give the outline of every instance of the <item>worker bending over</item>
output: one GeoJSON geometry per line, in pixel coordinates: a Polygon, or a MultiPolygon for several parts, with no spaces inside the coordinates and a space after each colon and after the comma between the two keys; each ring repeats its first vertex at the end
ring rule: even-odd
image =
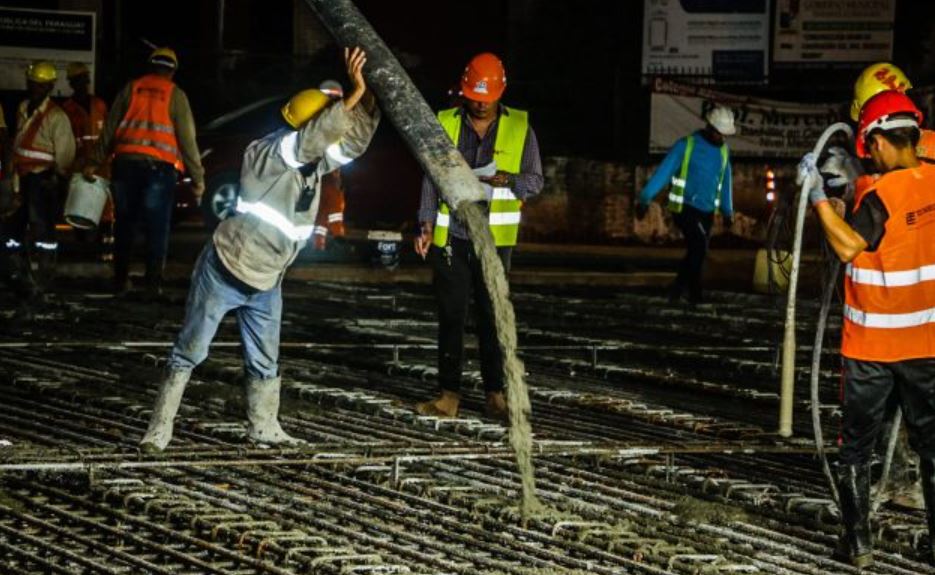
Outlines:
{"type": "Polygon", "coordinates": [[[345,51],[345,62],[354,87],[348,96],[334,101],[319,89],[308,89],[293,96],[281,111],[287,125],[249,144],[244,155],[236,214],[220,223],[200,256],[193,271],[184,324],[168,358],[167,366],[148,429],[140,444],[145,451],[162,451],[172,438],[173,422],[193,369],[207,357],[209,345],[226,313],[235,312],[243,346],[249,440],[266,444],[292,444],[298,442],[283,431],[279,423],[280,383],[278,361],[282,306],[281,283],[286,271],[313,233],[319,202],[321,177],[364,153],[378,124],[380,114],[372,95],[368,92],[361,72],[366,60],[364,52],[356,48],[351,52],[345,51]]]}

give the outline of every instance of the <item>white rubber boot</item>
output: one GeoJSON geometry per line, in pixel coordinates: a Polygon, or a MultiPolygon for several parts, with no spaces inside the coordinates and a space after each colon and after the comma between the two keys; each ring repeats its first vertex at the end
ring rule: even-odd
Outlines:
{"type": "Polygon", "coordinates": [[[191,376],[191,371],[183,370],[170,370],[163,378],[147,431],[140,443],[141,450],[149,452],[158,452],[164,450],[172,438],[174,419],[177,413],[186,386],[191,376]]]}
{"type": "Polygon", "coordinates": [[[302,440],[292,437],[284,432],[278,421],[278,415],[280,403],[280,396],[281,378],[277,377],[269,379],[248,379],[246,383],[247,410],[248,426],[247,432],[248,438],[256,442],[271,445],[281,445],[294,446],[304,444],[302,440]]]}

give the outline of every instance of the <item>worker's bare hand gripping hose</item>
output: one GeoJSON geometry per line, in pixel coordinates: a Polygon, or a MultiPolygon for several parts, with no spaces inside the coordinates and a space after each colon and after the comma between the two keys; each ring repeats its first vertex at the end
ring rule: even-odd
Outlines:
{"type": "Polygon", "coordinates": [[[516,329],[506,276],[496,252],[485,214],[475,202],[486,197],[484,188],[438,123],[434,114],[389,49],[350,0],[305,0],[341,45],[362,47],[369,60],[363,71],[368,84],[379,99],[381,106],[429,177],[433,180],[445,201],[464,224],[481,262],[484,280],[493,304],[499,344],[503,357],[510,421],[509,439],[515,452],[522,481],[521,513],[526,516],[540,508],[536,495],[531,452],[530,402],[524,379],[524,367],[516,354],[516,329]]]}

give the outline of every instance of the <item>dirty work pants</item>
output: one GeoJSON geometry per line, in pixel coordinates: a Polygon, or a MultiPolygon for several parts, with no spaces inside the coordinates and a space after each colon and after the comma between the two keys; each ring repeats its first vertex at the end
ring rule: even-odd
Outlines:
{"type": "MultiPolygon", "coordinates": [[[[0,249],[3,253],[6,280],[13,284],[12,288],[20,298],[28,299],[35,292],[29,269],[29,251],[38,260],[40,279],[51,274],[50,269],[54,264],[58,249],[55,228],[56,219],[59,212],[59,178],[52,169],[43,172],[27,174],[20,177],[20,191],[22,203],[17,211],[4,220],[0,226],[0,249]]],[[[44,281],[40,281],[40,288],[48,287],[44,281]]]]}
{"type": "MultiPolygon", "coordinates": [[[[481,264],[469,240],[450,238],[447,248],[431,247],[428,257],[433,270],[433,283],[438,309],[438,369],[439,385],[442,390],[458,392],[461,384],[464,350],[464,333],[470,299],[474,300],[474,314],[481,366],[481,373],[485,391],[502,391],[504,386],[503,361],[497,340],[492,304],[482,277],[481,264]]],[[[509,272],[512,248],[498,248],[497,251],[505,270],[509,272]]]]}
{"type": "Polygon", "coordinates": [[[713,222],[713,213],[700,211],[689,205],[684,205],[682,212],[674,215],[674,221],[684,236],[687,246],[686,253],[679,265],[677,277],[673,286],[673,295],[680,296],[687,287],[690,301],[700,302],[702,298],[702,282],[703,268],[709,244],[709,237],[713,222]]]}
{"type": "Polygon", "coordinates": [[[918,359],[887,363],[866,361],[843,358],[843,401],[842,444],[839,453],[841,462],[846,465],[862,465],[869,461],[879,432],[882,426],[887,404],[894,394],[900,403],[911,447],[923,458],[935,458],[935,358],[918,359]]]}
{"type": "Polygon", "coordinates": [[[207,358],[209,346],[224,316],[230,311],[234,312],[239,328],[244,360],[244,370],[250,379],[271,379],[278,376],[278,360],[282,305],[281,290],[279,286],[269,290],[257,290],[240,281],[227,270],[217,255],[213,244],[210,240],[198,258],[192,275],[183,327],[170,353],[167,366],[173,370],[191,370],[207,358]]]}
{"type": "Polygon", "coordinates": [[[129,272],[130,258],[134,240],[141,223],[146,235],[146,269],[148,275],[161,275],[167,253],[172,210],[174,201],[174,189],[179,175],[172,165],[166,162],[137,159],[123,159],[119,157],[114,161],[112,170],[115,217],[115,232],[114,259],[115,279],[119,282],[126,279],[129,272]]]}

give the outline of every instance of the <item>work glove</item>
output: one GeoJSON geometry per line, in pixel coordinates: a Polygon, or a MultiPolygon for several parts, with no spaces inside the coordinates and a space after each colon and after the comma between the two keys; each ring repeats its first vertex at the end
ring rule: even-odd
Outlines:
{"type": "Polygon", "coordinates": [[[803,192],[807,193],[810,203],[814,205],[828,199],[824,191],[824,182],[817,166],[817,155],[812,152],[805,154],[799,164],[797,172],[796,183],[803,187],[803,192]]]}
{"type": "Polygon", "coordinates": [[[636,217],[640,220],[644,219],[648,212],[649,207],[647,204],[639,203],[636,206],[636,217]]]}
{"type": "Polygon", "coordinates": [[[835,176],[828,179],[827,184],[834,188],[852,184],[864,173],[863,167],[858,159],[850,154],[844,148],[838,147],[832,147],[829,151],[829,157],[825,160],[819,172],[835,176]]]}
{"type": "Polygon", "coordinates": [[[481,186],[483,187],[485,196],[487,202],[491,202],[493,200],[494,188],[489,184],[481,181],[481,186]]]}

